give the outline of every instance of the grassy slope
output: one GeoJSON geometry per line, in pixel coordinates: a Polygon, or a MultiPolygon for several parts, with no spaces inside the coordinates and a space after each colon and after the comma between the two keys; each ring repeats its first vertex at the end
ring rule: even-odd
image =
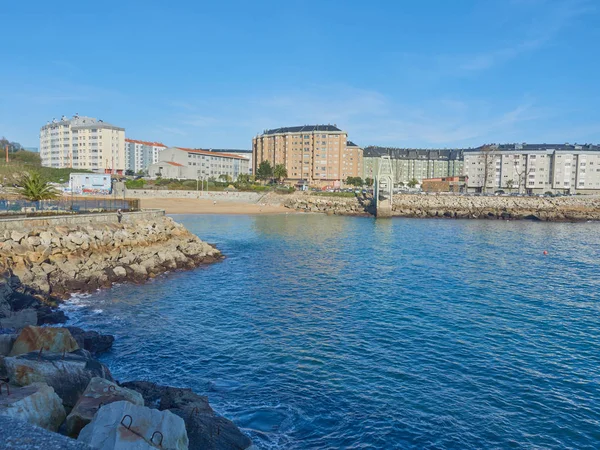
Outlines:
{"type": "Polygon", "coordinates": [[[5,184],[11,184],[17,181],[21,177],[24,172],[29,172],[33,171],[38,172],[44,181],[55,182],[67,182],[69,178],[70,173],[75,172],[87,172],[89,171],[78,169],[59,169],[42,167],[39,153],[26,151],[20,151],[9,154],[9,161],[7,164],[3,154],[0,163],[0,183],[5,184]]]}

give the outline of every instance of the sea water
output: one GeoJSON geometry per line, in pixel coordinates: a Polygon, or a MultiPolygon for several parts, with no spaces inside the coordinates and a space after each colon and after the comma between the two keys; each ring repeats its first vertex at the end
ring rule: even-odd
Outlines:
{"type": "Polygon", "coordinates": [[[428,448],[455,449],[502,448],[600,448],[600,223],[565,224],[525,222],[355,218],[305,214],[266,216],[173,216],[205,241],[213,243],[227,256],[223,262],[185,272],[173,272],[142,285],[125,284],[88,296],[75,298],[65,306],[71,324],[116,335],[114,349],[101,357],[119,381],[144,380],[190,388],[208,397],[215,410],[234,421],[261,448],[310,449],[428,448]]]}

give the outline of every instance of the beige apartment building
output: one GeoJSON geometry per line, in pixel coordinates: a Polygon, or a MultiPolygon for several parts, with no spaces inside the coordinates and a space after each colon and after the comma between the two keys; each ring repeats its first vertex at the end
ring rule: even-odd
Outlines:
{"type": "Polygon", "coordinates": [[[40,154],[42,165],[46,167],[61,168],[76,168],[89,170],[99,173],[123,173],[127,165],[125,154],[125,130],[94,118],[76,115],[69,119],[64,116],[59,120],[53,120],[40,129],[40,154]]]}
{"type": "Polygon", "coordinates": [[[494,192],[498,190],[535,194],[551,192],[593,194],[600,193],[600,146],[593,145],[561,144],[504,144],[484,146],[464,152],[464,175],[468,177],[467,188],[470,192],[494,192]]]}
{"type": "Polygon", "coordinates": [[[345,178],[362,176],[362,149],[355,144],[347,140],[347,133],[333,125],[308,125],[267,130],[263,134],[253,138],[252,153],[254,175],[261,162],[268,160],[274,168],[277,164],[283,164],[286,168],[288,173],[287,184],[306,184],[316,187],[342,187],[345,178]]]}

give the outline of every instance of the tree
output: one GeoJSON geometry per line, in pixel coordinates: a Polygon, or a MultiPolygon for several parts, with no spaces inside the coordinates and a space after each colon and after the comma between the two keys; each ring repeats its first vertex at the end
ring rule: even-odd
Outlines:
{"type": "Polygon", "coordinates": [[[373,186],[374,182],[374,179],[369,177],[368,176],[365,180],[365,184],[370,187],[373,186]]]}
{"type": "Polygon", "coordinates": [[[487,192],[487,188],[489,184],[493,185],[496,173],[496,161],[497,147],[494,145],[484,145],[481,149],[482,161],[484,165],[483,172],[482,192],[487,192]]]}
{"type": "Polygon", "coordinates": [[[239,174],[237,180],[238,183],[243,184],[249,184],[250,180],[250,175],[248,174],[239,174]]]}
{"type": "Polygon", "coordinates": [[[35,201],[51,199],[55,198],[60,194],[57,190],[47,182],[42,180],[39,174],[34,172],[23,175],[19,183],[20,188],[19,190],[20,194],[27,198],[28,200],[35,201]]]}
{"type": "Polygon", "coordinates": [[[231,180],[231,176],[228,174],[221,174],[220,176],[219,174],[219,179],[224,182],[230,182],[231,180]]]}
{"type": "Polygon", "coordinates": [[[17,142],[11,142],[7,139],[5,137],[1,137],[3,138],[0,138],[0,150],[5,151],[6,146],[8,146],[9,153],[13,153],[18,151],[23,150],[23,148],[21,144],[17,142]]]}
{"type": "Polygon", "coordinates": [[[273,169],[270,162],[271,161],[265,160],[260,163],[260,164],[257,170],[256,171],[256,178],[260,180],[266,180],[272,177],[273,175],[273,169]]]}
{"type": "Polygon", "coordinates": [[[507,180],[505,184],[510,194],[514,186],[514,182],[511,178],[510,180],[507,180]]]}
{"type": "Polygon", "coordinates": [[[398,185],[400,187],[404,187],[404,183],[403,182],[399,182],[398,185]]]}
{"type": "Polygon", "coordinates": [[[419,184],[418,180],[416,178],[412,178],[407,184],[408,187],[413,188],[418,184],[419,184]]]}
{"type": "Polygon", "coordinates": [[[286,168],[284,164],[277,164],[274,169],[273,172],[274,177],[279,181],[288,177],[288,173],[286,168]]]}
{"type": "Polygon", "coordinates": [[[128,176],[132,176],[134,175],[134,171],[132,169],[128,169],[125,171],[125,175],[128,176]]]}
{"type": "Polygon", "coordinates": [[[346,185],[357,186],[359,187],[363,185],[363,181],[361,177],[347,177],[347,178],[345,181],[346,185]]]}

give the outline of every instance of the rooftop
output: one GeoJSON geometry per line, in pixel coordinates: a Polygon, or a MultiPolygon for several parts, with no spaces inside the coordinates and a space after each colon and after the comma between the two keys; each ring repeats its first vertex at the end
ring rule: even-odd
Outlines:
{"type": "Polygon", "coordinates": [[[149,146],[164,147],[166,148],[167,146],[161,143],[157,142],[153,142],[137,140],[127,138],[126,137],[125,142],[140,144],[149,146]]]}
{"type": "Polygon", "coordinates": [[[371,146],[364,148],[363,157],[378,157],[386,155],[391,157],[393,159],[423,159],[446,160],[453,160],[462,159],[462,155],[465,149],[418,149],[402,148],[384,147],[371,146]]]}
{"type": "Polygon", "coordinates": [[[339,132],[343,131],[335,125],[303,125],[305,126],[285,127],[275,129],[265,130],[263,134],[266,135],[278,134],[291,133],[316,132],[339,132]]]}
{"type": "Polygon", "coordinates": [[[124,128],[118,127],[111,124],[103,121],[103,120],[85,116],[80,116],[76,113],[70,120],[66,116],[62,116],[60,120],[54,118],[41,128],[53,128],[57,127],[61,125],[69,125],[70,123],[71,128],[76,128],[80,129],[87,128],[110,128],[124,131],[124,128]]]}
{"type": "Polygon", "coordinates": [[[216,156],[237,159],[242,160],[246,160],[248,159],[241,156],[228,153],[209,151],[210,150],[196,149],[185,148],[177,147],[173,148],[184,151],[189,153],[200,154],[210,156],[216,156]],[[219,155],[215,155],[216,152],[219,155]]]}
{"type": "Polygon", "coordinates": [[[349,147],[357,147],[359,146],[355,144],[355,143],[351,141],[347,141],[346,146],[349,147]]]}
{"type": "Polygon", "coordinates": [[[182,165],[182,164],[171,161],[164,161],[164,163],[174,166],[180,167],[184,167],[184,165],[182,165]]]}

